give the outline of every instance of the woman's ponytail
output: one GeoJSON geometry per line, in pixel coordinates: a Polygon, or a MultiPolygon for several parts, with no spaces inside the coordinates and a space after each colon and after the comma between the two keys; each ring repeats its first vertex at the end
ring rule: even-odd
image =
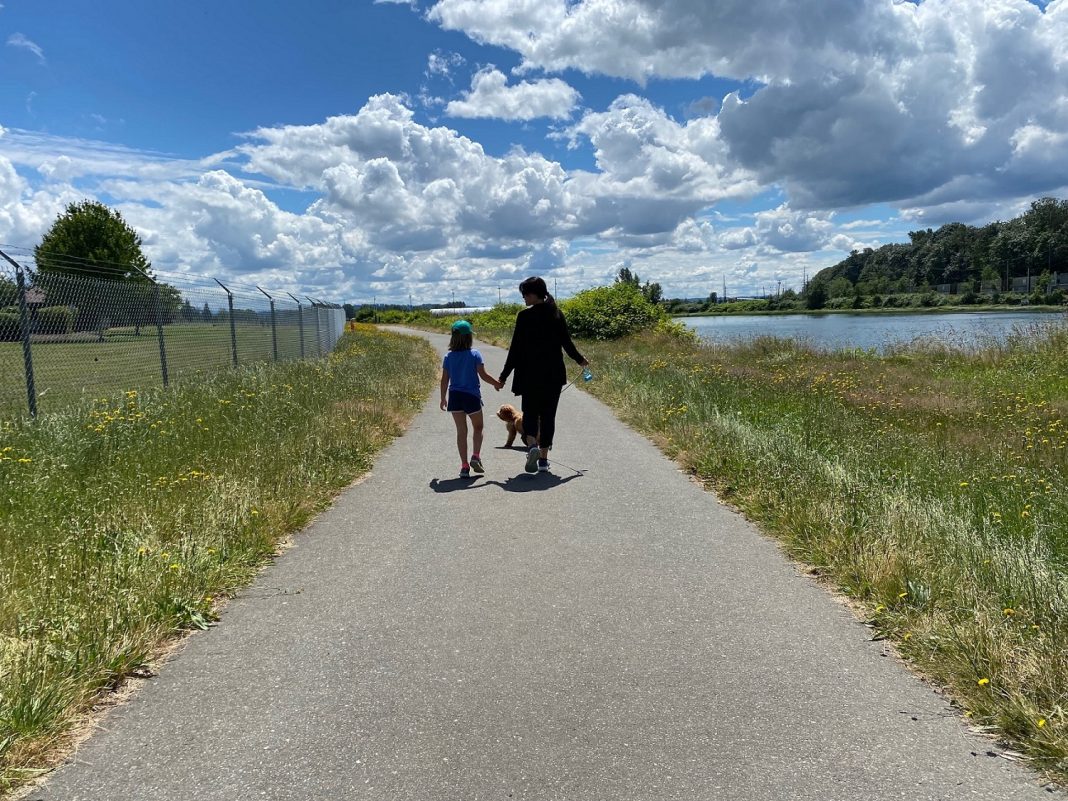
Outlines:
{"type": "Polygon", "coordinates": [[[519,286],[520,293],[524,295],[533,294],[540,299],[551,308],[555,317],[560,317],[561,314],[553,296],[548,292],[546,283],[541,277],[533,276],[524,280],[519,286]]]}

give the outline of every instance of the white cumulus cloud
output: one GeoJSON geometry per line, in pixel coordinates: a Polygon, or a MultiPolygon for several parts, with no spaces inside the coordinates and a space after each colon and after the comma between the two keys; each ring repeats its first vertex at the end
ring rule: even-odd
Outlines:
{"type": "Polygon", "coordinates": [[[747,84],[746,92],[730,93],[715,117],[728,169],[748,169],[762,184],[782,186],[795,208],[828,209],[883,202],[913,207],[935,206],[982,197],[1007,199],[1047,192],[1068,182],[1068,159],[1061,157],[1068,121],[1068,2],[1058,0],[1042,7],[1027,0],[830,0],[816,4],[757,0],[437,0],[427,17],[446,29],[461,31],[477,41],[508,48],[521,55],[523,70],[560,71],[570,69],[628,79],[723,77],[747,84]]]}
{"type": "Polygon", "coordinates": [[[568,117],[581,99],[579,93],[564,81],[557,78],[523,82],[509,87],[507,76],[490,65],[473,75],[470,91],[465,93],[462,99],[449,102],[445,110],[447,115],[455,117],[478,118],[496,118],[506,120],[529,120],[541,117],[560,119],[568,117]]]}

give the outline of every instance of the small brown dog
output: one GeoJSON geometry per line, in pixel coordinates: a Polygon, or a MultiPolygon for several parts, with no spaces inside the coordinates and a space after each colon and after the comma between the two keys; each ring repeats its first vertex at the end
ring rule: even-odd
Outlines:
{"type": "Polygon", "coordinates": [[[521,444],[525,449],[526,445],[525,434],[523,427],[523,414],[513,406],[509,404],[505,404],[500,407],[497,412],[497,417],[506,423],[508,435],[507,441],[504,447],[512,447],[514,440],[518,434],[521,444]]]}

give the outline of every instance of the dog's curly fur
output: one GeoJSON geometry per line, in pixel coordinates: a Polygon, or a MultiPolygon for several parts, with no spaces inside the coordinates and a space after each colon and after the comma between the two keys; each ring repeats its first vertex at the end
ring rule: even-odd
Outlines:
{"type": "Polygon", "coordinates": [[[518,410],[513,406],[509,404],[503,404],[496,413],[498,418],[505,422],[508,434],[507,442],[504,447],[512,447],[514,441],[517,435],[519,436],[521,445],[526,446],[525,433],[523,427],[523,417],[522,412],[518,410]]]}

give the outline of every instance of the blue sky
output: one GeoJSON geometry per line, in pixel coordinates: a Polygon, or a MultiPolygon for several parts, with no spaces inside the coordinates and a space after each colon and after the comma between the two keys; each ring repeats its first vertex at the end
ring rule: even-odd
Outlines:
{"type": "Polygon", "coordinates": [[[91,196],[117,207],[139,232],[156,267],[259,282],[345,300],[461,297],[483,303],[533,271],[555,280],[562,296],[609,280],[621,265],[662,283],[668,296],[703,296],[727,282],[731,293],[750,294],[780,282],[791,286],[857,248],[907,239],[907,231],[955,220],[978,223],[1013,216],[1039,195],[1068,195],[1068,0],[1037,4],[1021,0],[827,0],[817,6],[769,0],[434,0],[158,4],[73,0],[61,4],[4,0],[0,17],[0,242],[32,247],[67,203],[91,196]]]}

